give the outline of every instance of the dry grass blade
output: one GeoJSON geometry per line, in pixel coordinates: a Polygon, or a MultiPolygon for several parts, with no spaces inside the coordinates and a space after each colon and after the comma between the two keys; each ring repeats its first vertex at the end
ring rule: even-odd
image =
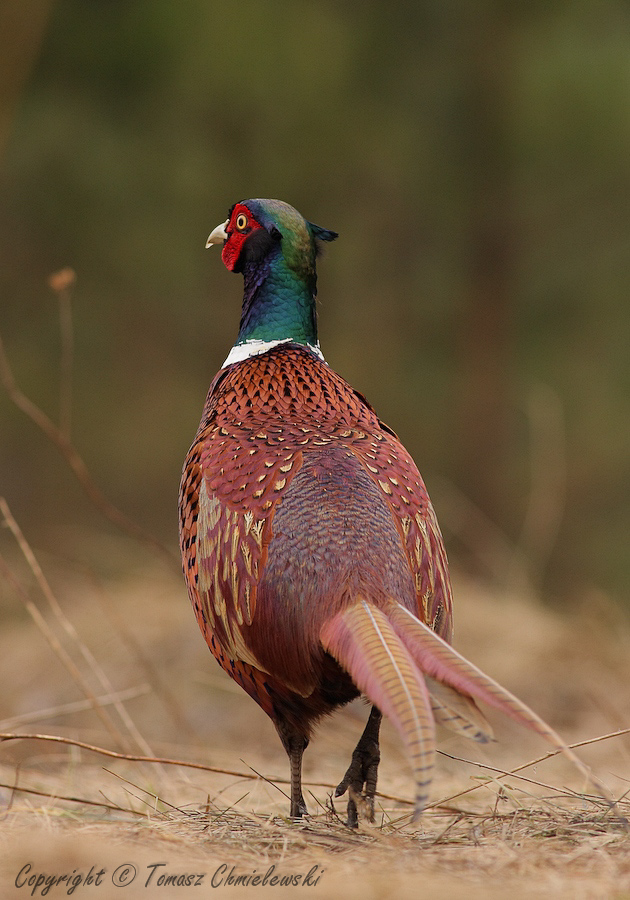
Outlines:
{"type": "MultiPolygon", "coordinates": [[[[185,811],[167,801],[162,797],[157,794],[142,787],[124,778],[119,774],[103,766],[103,770],[123,783],[132,787],[136,790],[146,794],[153,799],[153,803],[151,807],[154,812],[157,812],[157,804],[160,803],[183,815],[187,814],[185,811]]],[[[147,801],[135,795],[132,795],[140,802],[148,806],[147,801]]]]}
{"type": "Polygon", "coordinates": [[[263,781],[273,787],[281,793],[286,799],[290,801],[290,796],[284,791],[272,780],[263,775],[251,766],[246,763],[243,759],[239,760],[245,765],[248,765],[248,767],[257,778],[263,781]]]}
{"type": "MultiPolygon", "coordinates": [[[[19,715],[0,721],[0,731],[7,730],[36,722],[84,711],[92,708],[92,703],[87,700],[81,700],[19,715]]],[[[113,695],[103,695],[96,698],[98,706],[106,706],[121,701],[126,701],[150,693],[151,685],[145,684],[118,692],[113,695]]]]}
{"type": "Polygon", "coordinates": [[[3,819],[7,818],[13,806],[16,792],[19,787],[20,765],[19,763],[15,768],[15,773],[14,782],[11,788],[11,793],[6,808],[3,813],[2,818],[3,819]]]}
{"type": "Polygon", "coordinates": [[[122,736],[98,701],[84,677],[68,653],[59,641],[35,604],[30,599],[26,591],[19,582],[4,559],[0,556],[0,571],[13,588],[18,597],[53,651],[68,671],[72,679],[87,699],[104,726],[119,746],[125,746],[122,736]]]}
{"type": "MultiPolygon", "coordinates": [[[[0,496],[0,510],[29,566],[44,597],[61,627],[76,646],[103,689],[113,697],[116,693],[108,677],[87,646],[81,639],[72,623],[64,613],[47,580],[35,555],[11,512],[5,499],[0,496]]],[[[132,720],[122,702],[117,700],[113,704],[128,732],[135,741],[137,746],[147,755],[153,755],[151,748],[142,736],[132,720]]],[[[105,717],[111,722],[110,732],[115,731],[120,746],[125,746],[124,739],[109,717],[105,717]]]]}
{"type": "Polygon", "coordinates": [[[16,382],[0,334],[0,381],[11,401],[26,415],[33,421],[62,454],[89,499],[105,518],[123,531],[156,551],[172,565],[175,560],[173,554],[158,540],[129,518],[113,504],[106,497],[94,481],[84,461],[67,435],[34,403],[21,391],[16,382]]]}
{"type": "Polygon", "coordinates": [[[59,801],[75,803],[83,805],[89,805],[101,807],[119,812],[129,813],[136,816],[145,814],[113,804],[82,798],[62,795],[57,793],[53,793],[31,788],[8,784],[0,782],[0,788],[8,789],[14,792],[26,793],[59,801]]]}
{"type": "MultiPolygon", "coordinates": [[[[452,760],[474,766],[500,775],[502,778],[511,777],[550,791],[554,791],[567,796],[575,797],[577,792],[564,788],[556,788],[546,783],[518,774],[515,769],[509,772],[489,764],[483,763],[446,753],[442,751],[442,755],[452,760]]],[[[493,776],[487,781],[481,787],[493,782],[498,783],[497,777],[493,776]]]]}
{"type": "MultiPolygon", "coordinates": [[[[507,772],[499,774],[498,778],[514,776],[525,769],[553,758],[561,754],[561,749],[552,750],[534,759],[522,764],[507,772]]],[[[568,745],[570,749],[575,749],[598,743],[607,740],[613,739],[630,733],[630,728],[624,728],[598,736],[594,738],[586,739],[568,745]]],[[[485,785],[478,784],[449,796],[434,804],[430,804],[431,808],[448,805],[452,800],[454,800],[478,790],[485,785]]],[[[439,749],[438,753],[445,756],[450,756],[439,749]]],[[[482,765],[477,763],[471,763],[475,765],[482,765]]],[[[466,760],[462,760],[466,762],[473,762],[466,760]]],[[[455,756],[450,758],[457,759],[455,756]]]]}
{"type": "Polygon", "coordinates": [[[48,281],[50,287],[57,295],[59,306],[59,314],[61,345],[60,375],[59,418],[60,430],[67,440],[71,441],[72,391],[74,341],[71,296],[71,289],[76,280],[76,273],[70,268],[66,268],[51,275],[48,281]]]}
{"type": "Polygon", "coordinates": [[[199,741],[199,735],[181,711],[177,700],[156,667],[143,649],[141,645],[113,604],[109,602],[101,585],[91,571],[90,580],[95,585],[97,598],[103,611],[118,634],[122,643],[126,646],[145,672],[150,681],[153,690],[160,699],[176,725],[179,734],[187,734],[192,738],[199,741]]]}

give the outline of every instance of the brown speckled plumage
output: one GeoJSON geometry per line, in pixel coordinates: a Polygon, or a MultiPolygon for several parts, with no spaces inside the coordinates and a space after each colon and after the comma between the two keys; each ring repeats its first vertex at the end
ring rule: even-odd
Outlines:
{"type": "Polygon", "coordinates": [[[375,599],[397,598],[449,640],[451,628],[451,592],[442,540],[423,481],[413,461],[394,433],[381,423],[369,404],[326,364],[304,347],[286,344],[221,371],[210,388],[198,434],[187,457],[181,488],[181,546],[191,599],[201,628],[219,663],[272,715],[273,705],[285,703],[287,694],[309,695],[309,704],[328,712],[325,699],[311,696],[328,661],[316,638],[325,619],[360,592],[375,599]]]}

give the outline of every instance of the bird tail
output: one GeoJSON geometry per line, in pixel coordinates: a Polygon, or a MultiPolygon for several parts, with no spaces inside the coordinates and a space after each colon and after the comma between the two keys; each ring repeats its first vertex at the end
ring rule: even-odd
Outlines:
{"type": "Polygon", "coordinates": [[[324,625],[320,634],[322,645],[349,673],[357,686],[395,725],[406,747],[411,763],[416,785],[415,815],[419,815],[426,804],[431,783],[435,752],[435,725],[429,695],[425,682],[410,653],[382,611],[375,606],[362,600],[342,611],[324,625]]]}
{"type": "Polygon", "coordinates": [[[320,633],[321,644],[351,676],[357,686],[395,725],[408,751],[416,783],[415,817],[419,816],[427,802],[435,755],[435,720],[477,740],[488,741],[493,732],[474,702],[473,697],[499,710],[540,735],[565,755],[601,795],[611,800],[610,794],[556,732],[525,704],[467,660],[405,607],[393,602],[382,609],[360,597],[326,623],[320,633]]]}

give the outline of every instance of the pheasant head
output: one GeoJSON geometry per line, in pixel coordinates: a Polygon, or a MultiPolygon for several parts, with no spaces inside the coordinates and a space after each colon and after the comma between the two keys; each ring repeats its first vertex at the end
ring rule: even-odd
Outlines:
{"type": "Polygon", "coordinates": [[[227,220],[212,231],[205,245],[223,244],[222,260],[230,271],[243,274],[244,292],[240,326],[236,342],[224,366],[262,352],[281,342],[291,341],[309,346],[321,355],[318,344],[315,300],[316,294],[316,259],[319,241],[333,241],[338,234],[307,221],[295,208],[283,202],[270,199],[252,199],[239,202],[230,209],[227,220]]]}

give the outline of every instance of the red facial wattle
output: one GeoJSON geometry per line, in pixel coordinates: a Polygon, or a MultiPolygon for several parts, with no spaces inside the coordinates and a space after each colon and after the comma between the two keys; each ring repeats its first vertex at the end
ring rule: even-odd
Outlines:
{"type": "Polygon", "coordinates": [[[228,270],[234,271],[246,240],[256,230],[262,227],[254,218],[248,208],[242,204],[236,204],[226,227],[227,238],[222,249],[222,259],[228,270]],[[237,223],[242,223],[244,216],[246,223],[245,227],[237,227],[237,223]]]}

